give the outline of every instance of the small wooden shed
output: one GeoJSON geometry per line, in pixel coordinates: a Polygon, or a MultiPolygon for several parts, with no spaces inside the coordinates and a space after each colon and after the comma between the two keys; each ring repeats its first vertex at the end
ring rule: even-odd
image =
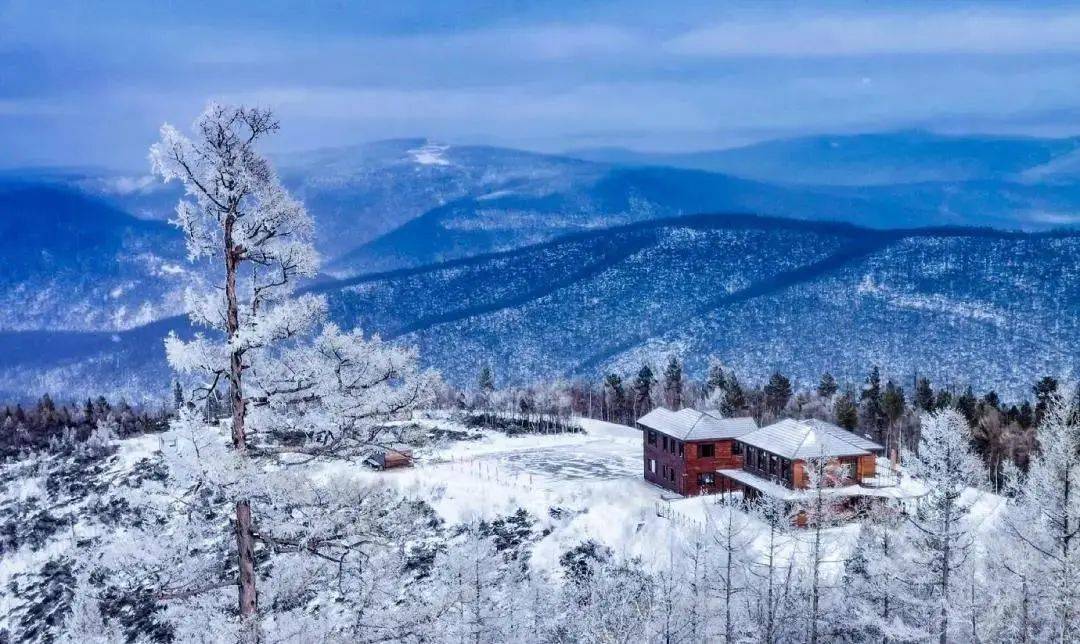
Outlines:
{"type": "Polygon", "coordinates": [[[407,445],[401,444],[394,444],[394,445],[379,447],[368,459],[368,463],[373,467],[377,469],[390,469],[402,467],[408,467],[412,465],[413,456],[411,448],[407,445]]]}

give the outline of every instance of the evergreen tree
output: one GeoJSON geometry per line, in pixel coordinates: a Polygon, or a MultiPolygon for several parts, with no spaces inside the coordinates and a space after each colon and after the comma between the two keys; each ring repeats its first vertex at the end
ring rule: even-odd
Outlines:
{"type": "Polygon", "coordinates": [[[955,407],[964,417],[970,425],[975,423],[977,412],[977,400],[972,389],[969,385],[962,394],[955,400],[955,407]]]}
{"type": "Polygon", "coordinates": [[[1034,424],[1034,411],[1029,401],[1024,400],[1019,407],[1017,417],[1017,423],[1024,429],[1030,429],[1034,424]]]}
{"type": "Polygon", "coordinates": [[[858,420],[859,416],[858,409],[850,392],[846,392],[837,399],[833,410],[838,424],[848,430],[854,430],[858,425],[858,420]]]}
{"type": "Polygon", "coordinates": [[[787,404],[792,395],[792,387],[789,379],[778,372],[774,372],[764,389],[765,398],[767,407],[776,414],[779,414],[787,404]]]}
{"type": "Polygon", "coordinates": [[[860,394],[860,412],[862,421],[865,427],[877,430],[882,429],[885,418],[883,406],[880,369],[875,365],[867,376],[865,383],[860,394]]]}
{"type": "Polygon", "coordinates": [[[671,355],[664,372],[664,387],[666,399],[671,408],[677,410],[682,408],[683,390],[682,371],[682,367],[678,359],[675,355],[671,355]]]}
{"type": "Polygon", "coordinates": [[[605,387],[608,406],[608,420],[613,420],[626,421],[626,399],[622,379],[618,374],[610,373],[605,379],[605,387]]]}
{"type": "Polygon", "coordinates": [[[1032,388],[1035,396],[1036,402],[1034,413],[1034,418],[1035,424],[1041,423],[1043,415],[1052,397],[1057,393],[1058,387],[1058,380],[1047,375],[1037,382],[1032,388]]]}
{"type": "Polygon", "coordinates": [[[720,410],[723,415],[727,417],[737,416],[746,409],[747,403],[744,391],[735,374],[731,373],[727,379],[727,384],[720,410]]]}
{"type": "Polygon", "coordinates": [[[633,384],[635,410],[639,415],[643,415],[652,409],[652,393],[656,380],[651,368],[648,364],[642,364],[633,384]]]}
{"type": "Polygon", "coordinates": [[[831,398],[838,390],[838,385],[831,373],[825,372],[821,377],[817,389],[818,395],[822,398],[831,398]]]}
{"type": "Polygon", "coordinates": [[[882,403],[883,411],[891,427],[897,420],[903,415],[905,408],[906,402],[903,389],[889,380],[886,385],[885,391],[882,398],[882,403]]]}
{"type": "Polygon", "coordinates": [[[710,361],[706,384],[707,394],[711,395],[718,390],[726,390],[727,386],[727,378],[723,364],[713,356],[710,361]]]}
{"type": "Polygon", "coordinates": [[[174,409],[177,410],[181,409],[184,405],[184,394],[183,389],[179,381],[177,379],[174,383],[173,399],[174,397],[174,409]]]}
{"type": "Polygon", "coordinates": [[[923,376],[917,379],[914,403],[916,408],[925,412],[929,412],[935,410],[935,404],[934,393],[929,380],[923,376]]]}
{"type": "Polygon", "coordinates": [[[951,408],[953,404],[953,397],[951,391],[944,388],[937,392],[937,395],[935,399],[935,410],[939,411],[951,408]]]}
{"type": "Polygon", "coordinates": [[[485,364],[481,370],[478,379],[478,390],[485,395],[490,395],[495,389],[493,372],[490,365],[485,364]]]}

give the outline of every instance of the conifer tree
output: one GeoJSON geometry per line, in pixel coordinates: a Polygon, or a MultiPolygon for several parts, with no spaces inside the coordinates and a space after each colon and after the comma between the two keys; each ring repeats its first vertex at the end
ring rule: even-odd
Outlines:
{"type": "Polygon", "coordinates": [[[935,410],[935,404],[934,393],[930,381],[924,377],[919,377],[917,381],[915,395],[913,403],[916,408],[925,412],[929,412],[935,410]]]}
{"type": "Polygon", "coordinates": [[[784,409],[792,395],[792,387],[789,379],[778,372],[774,372],[765,386],[764,391],[767,406],[773,413],[778,414],[784,409]]]}
{"type": "Polygon", "coordinates": [[[643,415],[652,409],[652,393],[656,380],[651,368],[647,363],[643,363],[633,383],[634,399],[635,412],[639,415],[643,415]]]}
{"type": "Polygon", "coordinates": [[[746,409],[747,403],[744,391],[738,379],[733,372],[727,377],[727,385],[720,408],[721,413],[727,417],[737,416],[746,409]]]}
{"type": "Polygon", "coordinates": [[[831,373],[825,371],[822,375],[817,388],[817,392],[820,397],[827,399],[832,397],[839,389],[837,382],[831,373]]]}
{"type": "Polygon", "coordinates": [[[681,364],[675,355],[671,355],[665,368],[664,373],[664,386],[665,396],[668,404],[672,409],[677,410],[682,409],[683,397],[683,377],[681,364]]]}

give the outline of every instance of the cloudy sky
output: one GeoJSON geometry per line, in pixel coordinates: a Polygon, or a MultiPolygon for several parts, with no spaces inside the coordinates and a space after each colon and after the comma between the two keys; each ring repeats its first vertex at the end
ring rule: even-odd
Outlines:
{"type": "Polygon", "coordinates": [[[354,2],[85,2],[0,0],[0,166],[43,165],[144,167],[146,149],[163,120],[187,125],[208,99],[267,105],[277,110],[284,127],[275,144],[282,151],[405,136],[426,136],[448,142],[497,144],[552,151],[583,147],[620,146],[651,150],[705,149],[783,136],[921,128],[950,133],[983,132],[1049,136],[1080,134],[1080,6],[1025,3],[740,2],[662,3],[636,0],[531,2],[513,0],[354,2]]]}

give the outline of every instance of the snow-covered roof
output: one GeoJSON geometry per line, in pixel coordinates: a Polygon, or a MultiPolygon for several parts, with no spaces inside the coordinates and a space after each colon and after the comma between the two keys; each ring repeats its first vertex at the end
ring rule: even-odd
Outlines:
{"type": "Polygon", "coordinates": [[[716,440],[736,438],[757,429],[757,425],[753,418],[748,417],[736,418],[720,418],[707,413],[688,408],[676,411],[658,407],[639,419],[638,424],[684,441],[716,440]]]}
{"type": "Polygon", "coordinates": [[[878,444],[832,424],[818,420],[802,420],[784,419],[773,424],[738,437],[741,442],[756,447],[792,460],[799,460],[818,457],[856,456],[868,455],[883,448],[878,444]]]}

